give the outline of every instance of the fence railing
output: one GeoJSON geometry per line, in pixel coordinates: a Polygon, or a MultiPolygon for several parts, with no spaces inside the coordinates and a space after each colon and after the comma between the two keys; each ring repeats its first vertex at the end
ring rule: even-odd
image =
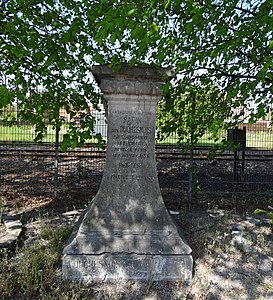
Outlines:
{"type": "MultiPolygon", "coordinates": [[[[16,112],[2,111],[2,114],[0,111],[0,141],[5,142],[33,142],[36,135],[35,126],[19,120],[11,125],[5,120],[7,116],[16,116],[16,112]]],[[[269,149],[273,149],[273,131],[270,121],[259,121],[254,124],[241,124],[237,127],[241,128],[246,127],[246,147],[250,148],[269,149]]],[[[96,119],[94,134],[99,133],[106,139],[107,137],[107,124],[105,116],[103,112],[94,110],[93,114],[96,119]]],[[[211,139],[209,133],[205,133],[199,140],[196,146],[214,146],[218,143],[211,139]]],[[[47,126],[47,133],[43,140],[46,143],[54,143],[56,140],[56,132],[53,126],[47,126]]],[[[157,144],[163,144],[171,146],[176,146],[178,139],[178,137],[174,134],[162,140],[157,139],[157,144]]],[[[58,134],[59,135],[58,140],[62,142],[64,133],[66,135],[68,128],[68,124],[64,124],[61,128],[58,134]]],[[[223,131],[219,133],[220,140],[227,138],[227,131],[223,131]]],[[[69,121],[69,116],[65,118],[69,121]]],[[[91,142],[91,140],[86,142],[91,142]]],[[[64,111],[63,116],[64,118],[64,111]]]]}
{"type": "MultiPolygon", "coordinates": [[[[64,124],[56,137],[56,131],[50,126],[43,144],[33,143],[35,135],[35,127],[29,124],[18,123],[11,126],[5,122],[2,114],[2,120],[0,116],[0,172],[1,188],[0,193],[5,196],[11,194],[37,195],[61,197],[71,197],[75,195],[85,197],[92,197],[97,191],[103,173],[105,161],[105,151],[97,149],[91,144],[87,144],[83,147],[71,149],[64,153],[60,152],[60,144],[67,129],[64,124]]],[[[273,132],[269,124],[261,121],[251,125],[247,123],[239,126],[245,126],[246,142],[244,149],[225,151],[217,150],[212,161],[207,158],[212,146],[217,144],[209,139],[209,135],[205,134],[193,150],[192,162],[190,150],[182,151],[176,147],[177,137],[174,135],[162,141],[157,141],[156,153],[159,181],[164,195],[164,191],[177,190],[189,197],[189,193],[234,193],[272,193],[273,187],[273,132]]],[[[98,112],[94,112],[98,122],[95,127],[95,133],[101,133],[107,140],[107,127],[104,115],[98,112]]],[[[228,132],[222,132],[222,137],[227,138],[228,132]]]]}

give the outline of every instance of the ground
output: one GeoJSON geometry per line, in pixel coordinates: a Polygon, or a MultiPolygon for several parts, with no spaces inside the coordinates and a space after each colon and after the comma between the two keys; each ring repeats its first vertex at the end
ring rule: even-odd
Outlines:
{"type": "MultiPolygon", "coordinates": [[[[167,209],[173,213],[174,220],[193,251],[194,265],[193,281],[187,286],[177,282],[152,283],[148,285],[140,285],[136,283],[109,285],[95,285],[88,288],[82,287],[82,294],[74,297],[61,298],[61,295],[51,299],[142,299],[148,300],[153,299],[224,300],[234,299],[247,300],[265,300],[273,299],[273,239],[272,226],[266,214],[254,214],[255,209],[259,208],[271,210],[273,205],[272,197],[251,196],[246,193],[236,197],[231,194],[195,195],[191,204],[187,200],[187,195],[183,193],[172,184],[173,174],[163,174],[159,174],[160,183],[168,180],[169,184],[162,186],[162,193],[167,209]]],[[[56,200],[51,196],[40,196],[36,193],[23,194],[18,189],[8,190],[1,194],[2,210],[7,214],[13,214],[22,220],[24,227],[21,248],[39,238],[40,231],[46,225],[55,228],[65,225],[74,224],[80,213],[88,204],[89,199],[96,193],[99,183],[98,177],[92,177],[92,187],[87,196],[82,194],[61,194],[56,200]]],[[[56,278],[60,278],[60,264],[56,270],[56,278]]],[[[63,294],[59,290],[59,295],[63,294]]]]}

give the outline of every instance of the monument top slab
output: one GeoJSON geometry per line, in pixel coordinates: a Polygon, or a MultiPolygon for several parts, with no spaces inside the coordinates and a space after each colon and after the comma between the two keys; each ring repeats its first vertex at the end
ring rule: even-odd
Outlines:
{"type": "Polygon", "coordinates": [[[132,67],[127,64],[122,64],[116,71],[105,65],[99,66],[94,66],[92,70],[93,75],[103,94],[103,97],[106,101],[117,98],[122,99],[126,99],[126,101],[140,100],[149,101],[159,101],[162,96],[161,84],[162,85],[167,77],[172,78],[172,70],[165,68],[152,68],[148,65],[136,66],[132,67]]]}
{"type": "Polygon", "coordinates": [[[167,68],[151,68],[151,66],[145,64],[140,66],[136,66],[132,67],[128,64],[122,64],[117,70],[116,72],[107,65],[98,65],[93,67],[92,71],[95,78],[96,82],[100,85],[102,79],[106,79],[109,80],[113,79],[118,81],[131,80],[139,80],[143,79],[155,81],[163,81],[164,77],[166,76],[170,78],[174,77],[174,70],[167,68]]]}

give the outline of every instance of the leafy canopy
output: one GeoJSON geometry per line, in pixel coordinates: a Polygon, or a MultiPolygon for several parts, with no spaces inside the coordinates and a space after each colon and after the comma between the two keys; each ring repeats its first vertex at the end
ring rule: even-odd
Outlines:
{"type": "Polygon", "coordinates": [[[169,92],[165,95],[164,100],[159,103],[158,116],[158,124],[160,129],[159,133],[161,140],[175,133],[178,138],[177,144],[183,148],[190,148],[196,145],[203,135],[208,132],[210,133],[210,139],[219,140],[219,131],[225,127],[230,126],[229,122],[232,116],[230,104],[222,92],[221,94],[216,86],[212,83],[204,85],[200,84],[196,85],[191,84],[187,86],[179,85],[174,85],[169,88],[169,92]]]}
{"type": "MultiPolygon", "coordinates": [[[[43,1],[29,0],[2,0],[0,4],[0,92],[1,106],[5,105],[15,98],[20,100],[25,117],[30,117],[44,129],[40,116],[45,111],[50,111],[51,121],[59,126],[62,121],[56,117],[59,108],[63,107],[72,112],[76,110],[87,111],[87,101],[98,102],[98,96],[91,83],[90,74],[93,64],[108,64],[116,66],[125,61],[133,64],[147,63],[175,68],[181,85],[185,86],[202,84],[209,92],[211,81],[235,108],[254,100],[258,109],[253,114],[253,118],[264,116],[267,106],[272,105],[273,55],[273,5],[272,0],[168,0],[164,1],[150,0],[80,0],[76,1],[66,0],[47,0],[43,1]],[[36,93],[39,86],[43,93],[36,93]]],[[[86,134],[92,132],[92,126],[87,129],[86,134]]]]}

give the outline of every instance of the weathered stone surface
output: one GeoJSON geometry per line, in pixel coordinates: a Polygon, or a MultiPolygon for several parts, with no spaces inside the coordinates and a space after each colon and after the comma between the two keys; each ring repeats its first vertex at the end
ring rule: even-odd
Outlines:
{"type": "Polygon", "coordinates": [[[5,233],[4,235],[0,237],[0,248],[12,248],[16,243],[22,231],[22,225],[21,221],[12,219],[13,218],[10,219],[7,217],[4,218],[5,233]]]}
{"type": "Polygon", "coordinates": [[[22,226],[22,224],[20,220],[18,220],[6,219],[4,222],[6,228],[8,229],[12,229],[21,228],[22,226]]]}
{"type": "Polygon", "coordinates": [[[100,189],[91,204],[80,225],[78,230],[72,238],[70,244],[64,249],[63,272],[65,278],[70,279],[76,278],[86,282],[105,278],[109,280],[122,277],[126,279],[134,279],[133,272],[139,272],[146,275],[141,279],[149,280],[149,274],[154,272],[152,267],[156,257],[163,263],[162,270],[158,276],[154,276],[154,280],[172,279],[177,280],[189,280],[192,269],[191,249],[182,239],[178,233],[177,229],[165,207],[161,194],[158,182],[155,160],[155,132],[156,104],[161,98],[162,71],[157,71],[147,68],[130,68],[126,66],[117,73],[112,72],[106,67],[96,67],[95,76],[99,82],[104,96],[108,103],[108,122],[106,166],[100,189]],[[107,253],[109,259],[119,266],[114,273],[107,273],[103,267],[97,268],[98,275],[92,275],[91,270],[94,262],[99,266],[107,253]],[[88,263],[83,263],[82,266],[76,262],[82,260],[88,263]]]}
{"type": "Polygon", "coordinates": [[[64,257],[63,269],[63,273],[66,278],[72,281],[78,281],[86,283],[89,283],[93,281],[118,281],[122,279],[129,280],[154,281],[166,280],[168,281],[179,280],[190,281],[192,276],[191,272],[192,268],[192,260],[190,256],[186,255],[172,255],[168,256],[164,255],[144,255],[121,253],[111,253],[113,254],[91,255],[75,255],[68,257],[64,257]]]}

